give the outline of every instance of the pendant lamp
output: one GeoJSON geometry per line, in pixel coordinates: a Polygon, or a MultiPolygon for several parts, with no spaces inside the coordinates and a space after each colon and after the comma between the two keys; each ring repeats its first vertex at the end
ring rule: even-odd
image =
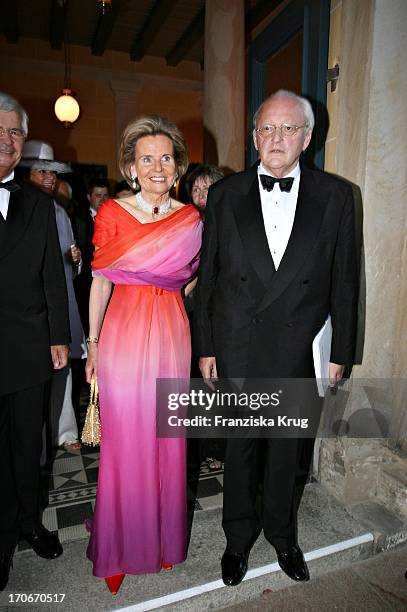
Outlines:
{"type": "Polygon", "coordinates": [[[67,0],[63,0],[63,3],[65,15],[64,24],[65,22],[64,37],[64,61],[65,65],[64,86],[62,93],[57,99],[54,104],[54,112],[59,121],[67,128],[72,127],[79,117],[80,113],[80,106],[73,93],[71,87],[71,73],[70,48],[66,15],[67,7],[67,0]]]}

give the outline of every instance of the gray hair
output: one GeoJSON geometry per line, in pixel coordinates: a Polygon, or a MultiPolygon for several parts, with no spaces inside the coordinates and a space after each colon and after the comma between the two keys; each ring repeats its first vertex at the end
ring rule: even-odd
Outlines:
{"type": "Polygon", "coordinates": [[[7,112],[16,112],[20,116],[21,124],[21,128],[25,133],[26,136],[28,132],[28,115],[24,108],[22,107],[16,99],[6,93],[0,92],[0,111],[7,112]]]}
{"type": "Polygon", "coordinates": [[[256,129],[257,121],[259,115],[264,105],[274,99],[283,97],[288,98],[295,101],[300,108],[304,116],[305,124],[308,129],[311,130],[313,129],[315,122],[314,114],[310,103],[307,99],[292,92],[287,90],[281,89],[274,93],[264,100],[253,116],[253,128],[256,129]]]}

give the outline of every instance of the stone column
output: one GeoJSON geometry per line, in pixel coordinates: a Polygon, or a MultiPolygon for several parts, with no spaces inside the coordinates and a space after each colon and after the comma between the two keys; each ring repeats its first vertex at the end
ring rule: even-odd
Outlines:
{"type": "MultiPolygon", "coordinates": [[[[353,416],[365,407],[370,415],[372,407],[385,414],[393,444],[405,449],[407,436],[406,397],[398,383],[399,378],[406,378],[407,362],[406,316],[407,272],[406,250],[407,220],[406,210],[407,186],[405,169],[407,165],[407,127],[404,108],[407,95],[407,79],[404,62],[407,39],[407,4],[402,0],[367,0],[363,2],[341,0],[335,4],[335,11],[341,11],[340,34],[340,75],[337,92],[336,143],[336,156],[331,156],[329,169],[360,186],[363,204],[363,234],[366,288],[366,329],[362,364],[355,367],[353,373],[353,386],[345,417],[353,416]],[[363,379],[363,385],[357,384],[357,379],[363,379]]],[[[399,514],[406,516],[407,496],[405,485],[406,458],[392,451],[392,444],[386,439],[337,438],[322,441],[320,460],[320,479],[345,503],[372,501],[380,503],[399,514]]]]}
{"type": "MultiPolygon", "coordinates": [[[[372,80],[370,90],[368,154],[366,170],[366,201],[371,203],[370,207],[365,206],[365,218],[370,230],[370,238],[366,250],[366,265],[367,283],[371,280],[372,288],[370,298],[367,304],[367,353],[366,372],[374,371],[376,376],[402,378],[407,379],[407,331],[406,327],[407,265],[407,216],[406,212],[407,190],[406,170],[407,166],[407,125],[405,119],[405,101],[407,97],[407,74],[405,69],[407,41],[407,4],[402,0],[375,0],[374,45],[372,59],[372,80]]],[[[406,388],[402,398],[402,388],[393,381],[391,436],[407,448],[406,388]]]]}
{"type": "Polygon", "coordinates": [[[369,20],[359,19],[360,32],[348,38],[344,51],[345,91],[339,105],[338,120],[344,129],[338,137],[338,173],[359,184],[362,190],[364,205],[364,236],[367,292],[366,297],[366,334],[363,363],[357,376],[376,378],[389,378],[396,375],[398,359],[402,359],[399,348],[402,339],[398,323],[405,306],[400,303],[402,287],[405,247],[405,235],[407,186],[405,170],[407,163],[407,128],[405,120],[405,98],[407,94],[407,79],[404,67],[406,54],[401,51],[406,48],[407,4],[402,0],[378,0],[374,3],[356,3],[345,0],[343,6],[345,30],[352,17],[354,26],[355,6],[373,6],[371,57],[366,57],[365,52],[355,54],[355,49],[369,30],[369,20]],[[358,78],[363,71],[367,76],[358,78]]]}
{"type": "Polygon", "coordinates": [[[407,432],[407,420],[400,387],[392,378],[406,378],[407,362],[406,310],[407,280],[406,242],[407,217],[406,213],[407,185],[405,169],[407,165],[407,126],[405,120],[405,99],[407,95],[407,77],[404,68],[407,39],[407,4],[402,0],[355,3],[350,0],[343,0],[342,13],[343,43],[342,64],[344,75],[338,111],[337,172],[361,186],[363,201],[364,245],[366,284],[366,327],[362,366],[355,368],[355,376],[366,379],[383,379],[388,401],[392,404],[390,424],[392,437],[402,446],[406,444],[407,432]]]}
{"type": "Polygon", "coordinates": [[[246,120],[245,103],[245,61],[244,0],[207,0],[205,14],[204,96],[204,160],[208,163],[213,163],[230,170],[239,171],[244,169],[246,120]]]}
{"type": "MultiPolygon", "coordinates": [[[[141,88],[141,84],[128,81],[118,81],[114,80],[110,83],[115,99],[116,123],[116,151],[118,152],[121,136],[124,129],[131,120],[136,118],[138,111],[138,95],[141,88]]],[[[119,171],[117,170],[118,175],[119,177],[119,171]]]]}

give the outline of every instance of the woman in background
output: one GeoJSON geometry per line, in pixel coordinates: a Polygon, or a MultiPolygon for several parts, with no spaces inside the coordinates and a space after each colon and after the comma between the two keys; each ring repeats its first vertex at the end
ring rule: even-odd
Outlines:
{"type": "Polygon", "coordinates": [[[97,373],[100,395],[102,438],[97,498],[87,555],[93,562],[93,574],[105,578],[112,593],[116,593],[125,574],[141,574],[158,571],[184,561],[186,556],[186,520],[185,439],[156,438],[156,378],[189,378],[191,352],[188,320],[181,297],[181,289],[195,273],[198,265],[202,226],[198,212],[192,205],[184,205],[169,196],[171,188],[187,166],[187,152],[183,137],[175,125],[159,116],[147,116],[130,123],[124,132],[120,146],[119,163],[122,174],[137,193],[121,199],[110,199],[101,206],[95,219],[93,274],[90,302],[90,334],[88,341],[87,381],[97,373]]]}
{"type": "Polygon", "coordinates": [[[203,219],[207,202],[208,191],[210,186],[224,177],[224,172],[218,166],[207,164],[200,164],[187,176],[187,185],[191,200],[201,213],[203,219]]]}

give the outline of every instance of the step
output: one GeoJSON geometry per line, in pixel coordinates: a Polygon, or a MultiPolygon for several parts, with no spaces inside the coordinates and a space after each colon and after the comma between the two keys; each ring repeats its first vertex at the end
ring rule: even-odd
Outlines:
{"type": "Polygon", "coordinates": [[[407,520],[391,511],[378,501],[369,501],[364,503],[356,504],[348,509],[354,518],[369,531],[373,532],[374,538],[374,554],[391,549],[407,542],[407,520]]]}
{"type": "Polygon", "coordinates": [[[262,612],[266,611],[297,612],[320,612],[347,611],[393,612],[398,611],[403,612],[407,611],[407,581],[405,577],[407,558],[407,548],[405,545],[389,551],[383,552],[371,558],[355,562],[345,568],[337,570],[315,577],[311,581],[303,583],[294,583],[287,588],[276,590],[267,589],[258,596],[247,601],[224,608],[228,612],[262,612]]]}
{"type": "MultiPolygon", "coordinates": [[[[244,582],[236,588],[225,587],[220,579],[220,561],[225,545],[221,524],[221,509],[196,512],[187,561],[170,572],[141,576],[127,576],[117,596],[112,598],[102,580],[92,577],[90,562],[85,558],[86,540],[80,540],[64,544],[64,555],[51,562],[40,559],[31,551],[21,552],[16,557],[8,588],[12,592],[66,593],[64,605],[58,608],[64,611],[84,609],[88,612],[102,612],[110,610],[150,610],[154,609],[199,611],[219,608],[243,601],[259,594],[265,589],[279,589],[294,584],[278,567],[273,549],[261,535],[250,554],[249,571],[244,582]]],[[[311,578],[336,568],[345,567],[356,560],[369,557],[373,552],[373,535],[317,484],[306,486],[299,516],[299,542],[309,562],[311,578]]],[[[56,605],[43,603],[40,610],[54,612],[56,605]]]]}
{"type": "Polygon", "coordinates": [[[407,522],[407,475],[406,471],[407,465],[407,458],[396,457],[396,460],[388,464],[384,464],[380,471],[377,488],[377,495],[380,501],[383,503],[407,522]]]}

